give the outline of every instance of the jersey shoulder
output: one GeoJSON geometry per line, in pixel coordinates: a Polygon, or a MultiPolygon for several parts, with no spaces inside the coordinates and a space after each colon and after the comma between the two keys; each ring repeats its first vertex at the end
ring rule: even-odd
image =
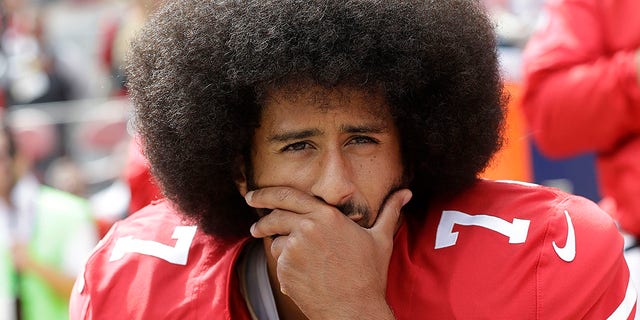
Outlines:
{"type": "Polygon", "coordinates": [[[433,243],[427,255],[432,265],[443,265],[437,278],[449,278],[454,285],[450,290],[460,290],[459,295],[469,294],[469,300],[475,295],[476,289],[500,282],[502,291],[485,297],[487,305],[497,305],[508,300],[514,306],[513,315],[523,312],[541,318],[583,318],[607,316],[618,310],[629,315],[635,303],[635,294],[631,294],[629,271],[623,256],[623,239],[611,217],[590,200],[552,188],[522,182],[482,180],[453,200],[435,205],[421,231],[421,244],[433,243]],[[458,272],[452,275],[448,270],[454,264],[458,272]]]}
{"type": "Polygon", "coordinates": [[[612,218],[595,203],[590,200],[580,196],[569,194],[558,189],[530,183],[505,180],[480,180],[477,184],[453,200],[439,206],[438,210],[445,211],[459,211],[471,216],[488,216],[515,224],[522,223],[527,225],[526,229],[527,233],[525,242],[546,242],[550,239],[555,240],[559,248],[564,239],[575,234],[577,240],[584,244],[585,250],[594,251],[600,248],[606,252],[613,247],[622,247],[622,239],[617,227],[612,218]]]}
{"type": "Polygon", "coordinates": [[[596,228],[595,232],[607,231],[617,238],[619,232],[612,218],[595,203],[584,197],[567,193],[559,189],[531,183],[507,180],[482,180],[459,200],[463,203],[469,200],[476,203],[477,197],[484,195],[497,201],[490,201],[486,210],[500,214],[509,215],[509,212],[517,212],[522,216],[548,223],[564,222],[568,216],[574,226],[578,225],[585,228],[596,228]]]}
{"type": "Polygon", "coordinates": [[[116,223],[100,242],[90,257],[83,273],[77,280],[72,295],[72,319],[91,319],[90,314],[117,319],[172,319],[195,318],[213,312],[220,314],[228,313],[228,298],[236,293],[228,291],[233,280],[233,265],[245,241],[226,242],[201,232],[197,226],[184,218],[168,201],[164,200],[146,207],[127,218],[116,223]]]}

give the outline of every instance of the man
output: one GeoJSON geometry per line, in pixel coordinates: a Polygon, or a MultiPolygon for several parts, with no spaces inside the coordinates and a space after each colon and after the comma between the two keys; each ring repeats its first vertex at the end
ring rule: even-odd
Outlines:
{"type": "Polygon", "coordinates": [[[97,234],[87,201],[75,196],[40,184],[34,174],[30,171],[33,161],[23,152],[24,148],[14,136],[14,132],[2,118],[0,126],[0,227],[2,234],[0,241],[0,311],[1,319],[68,319],[69,297],[73,284],[93,246],[97,243],[97,234]]]}
{"type": "Polygon", "coordinates": [[[477,2],[462,0],[412,1],[335,1],[196,1],[172,1],[158,12],[133,44],[128,70],[138,129],[153,172],[167,199],[147,207],[114,226],[96,249],[72,291],[71,319],[415,319],[490,318],[513,319],[628,319],[635,308],[635,290],[629,286],[629,272],[621,253],[622,240],[610,218],[590,201],[538,186],[476,179],[499,145],[504,103],[491,24],[477,2]]]}

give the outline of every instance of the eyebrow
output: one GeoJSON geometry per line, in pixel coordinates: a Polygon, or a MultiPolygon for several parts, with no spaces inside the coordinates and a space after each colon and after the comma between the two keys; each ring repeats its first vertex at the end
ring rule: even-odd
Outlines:
{"type": "Polygon", "coordinates": [[[268,138],[268,142],[284,142],[292,140],[296,140],[308,138],[314,136],[320,135],[323,133],[317,129],[309,129],[307,130],[290,131],[273,135],[268,138]]]}
{"type": "MultiPolygon", "coordinates": [[[[270,142],[284,142],[294,140],[298,140],[305,139],[310,137],[322,135],[324,133],[318,129],[306,129],[304,130],[297,130],[280,133],[272,135],[267,139],[270,142]]],[[[354,125],[343,125],[340,130],[345,133],[382,133],[386,131],[386,127],[381,125],[360,125],[362,126],[354,125]]]]}
{"type": "Polygon", "coordinates": [[[345,125],[341,127],[341,131],[347,133],[382,133],[386,131],[386,126],[380,125],[367,124],[367,125],[354,126],[350,125],[345,125]]]}

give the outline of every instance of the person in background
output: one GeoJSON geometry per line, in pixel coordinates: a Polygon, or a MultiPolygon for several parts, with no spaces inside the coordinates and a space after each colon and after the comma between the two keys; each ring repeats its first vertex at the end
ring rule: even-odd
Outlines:
{"type": "Polygon", "coordinates": [[[95,249],[73,289],[70,308],[71,319],[531,319],[631,319],[636,306],[636,296],[622,252],[623,240],[611,218],[591,201],[550,188],[512,181],[494,181],[477,178],[501,144],[505,97],[498,64],[495,32],[479,1],[457,0],[409,1],[377,0],[299,0],[247,1],[170,0],[151,19],[133,43],[128,62],[128,90],[134,104],[136,129],[153,174],[165,197],[116,223],[95,249]]]}
{"type": "Polygon", "coordinates": [[[636,238],[640,236],[640,2],[633,0],[603,1],[592,0],[549,0],[546,6],[544,23],[529,41],[524,54],[524,85],[523,108],[536,144],[545,155],[556,158],[567,157],[589,152],[595,152],[597,173],[603,208],[613,216],[622,230],[636,238]]]}
{"type": "Polygon", "coordinates": [[[99,50],[100,62],[107,70],[111,76],[112,84],[110,95],[117,96],[122,96],[126,95],[126,77],[123,67],[126,51],[131,40],[136,33],[141,29],[148,17],[159,7],[162,0],[128,0],[130,2],[124,11],[121,16],[106,19],[103,23],[102,30],[103,37],[99,41],[99,50]]]}
{"type": "Polygon", "coordinates": [[[3,198],[0,202],[0,239],[0,319],[15,320],[17,315],[14,282],[14,270],[11,254],[12,236],[12,228],[11,223],[13,219],[9,214],[5,204],[8,200],[12,187],[12,179],[7,178],[13,176],[12,160],[16,155],[15,144],[13,139],[9,139],[6,129],[0,135],[0,194],[3,198]]]}
{"type": "Polygon", "coordinates": [[[142,153],[140,142],[135,137],[130,140],[126,163],[123,174],[125,180],[130,189],[130,200],[127,215],[134,213],[141,209],[153,201],[158,200],[162,198],[162,194],[150,171],[148,161],[142,153]]]}
{"type": "Polygon", "coordinates": [[[69,80],[60,70],[58,58],[45,34],[44,15],[42,8],[28,0],[5,0],[2,7],[3,11],[3,28],[0,28],[0,50],[5,54],[6,66],[0,75],[2,78],[0,84],[3,87],[7,106],[60,101],[66,101],[73,97],[73,89],[69,80]]]}
{"type": "MultiPolygon", "coordinates": [[[[139,32],[150,15],[160,7],[162,0],[131,0],[123,15],[116,18],[108,19],[103,23],[103,37],[100,42],[100,58],[102,65],[108,69],[112,79],[111,96],[126,96],[127,91],[126,84],[126,76],[124,70],[125,55],[130,42],[137,32],[139,32]]],[[[122,180],[126,183],[130,193],[130,200],[126,215],[130,215],[148,204],[152,201],[161,198],[161,194],[150,172],[148,162],[141,151],[138,137],[131,137],[127,153],[126,163],[122,173],[122,180]]],[[[115,220],[105,219],[101,223],[101,234],[104,234],[115,220]]]]}
{"type": "Polygon", "coordinates": [[[12,300],[8,305],[7,319],[68,319],[68,307],[69,297],[75,277],[79,274],[85,260],[92,248],[97,242],[97,232],[85,199],[42,185],[30,171],[32,162],[20,152],[21,148],[14,137],[15,133],[3,118],[0,134],[0,167],[3,171],[0,175],[0,221],[2,230],[10,231],[2,234],[0,272],[2,277],[10,280],[1,282],[0,292],[12,292],[12,300]]]}

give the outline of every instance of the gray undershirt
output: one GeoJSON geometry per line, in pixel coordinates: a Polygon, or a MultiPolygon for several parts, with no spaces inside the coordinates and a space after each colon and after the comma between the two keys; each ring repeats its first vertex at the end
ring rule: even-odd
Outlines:
{"type": "Polygon", "coordinates": [[[251,244],[247,251],[244,259],[245,269],[245,286],[247,302],[254,315],[260,320],[279,320],[276,304],[272,291],[269,279],[266,256],[261,242],[251,244]]]}

